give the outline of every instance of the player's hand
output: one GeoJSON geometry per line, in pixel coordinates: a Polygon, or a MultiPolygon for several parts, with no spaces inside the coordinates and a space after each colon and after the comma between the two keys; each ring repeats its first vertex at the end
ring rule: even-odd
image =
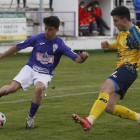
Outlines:
{"type": "Polygon", "coordinates": [[[101,45],[102,49],[108,48],[109,47],[109,43],[107,41],[103,41],[102,43],[101,41],[101,45]]]}
{"type": "Polygon", "coordinates": [[[78,52],[79,56],[85,60],[88,58],[89,54],[88,53],[83,51],[82,53],[78,52]]]}

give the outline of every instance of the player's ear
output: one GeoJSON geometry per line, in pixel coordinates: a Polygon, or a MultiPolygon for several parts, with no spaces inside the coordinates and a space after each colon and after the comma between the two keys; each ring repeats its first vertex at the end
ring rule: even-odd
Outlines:
{"type": "Polygon", "coordinates": [[[127,18],[123,18],[124,23],[126,23],[128,21],[127,18]]]}
{"type": "Polygon", "coordinates": [[[59,28],[57,28],[56,30],[58,33],[59,29],[59,28]]]}

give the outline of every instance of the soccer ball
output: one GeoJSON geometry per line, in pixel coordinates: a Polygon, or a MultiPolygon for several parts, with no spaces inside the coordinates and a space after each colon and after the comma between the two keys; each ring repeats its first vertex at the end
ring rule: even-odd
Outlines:
{"type": "Polygon", "coordinates": [[[0,112],[0,128],[1,128],[5,125],[6,121],[6,118],[4,114],[0,112]]]}

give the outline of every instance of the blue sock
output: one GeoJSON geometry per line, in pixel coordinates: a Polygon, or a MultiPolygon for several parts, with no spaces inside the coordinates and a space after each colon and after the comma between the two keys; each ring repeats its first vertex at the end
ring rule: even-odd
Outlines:
{"type": "Polygon", "coordinates": [[[2,97],[1,93],[0,95],[0,99],[2,97]]]}
{"type": "Polygon", "coordinates": [[[31,103],[30,114],[29,115],[30,117],[34,117],[40,105],[41,104],[36,104],[32,102],[31,103]]]}

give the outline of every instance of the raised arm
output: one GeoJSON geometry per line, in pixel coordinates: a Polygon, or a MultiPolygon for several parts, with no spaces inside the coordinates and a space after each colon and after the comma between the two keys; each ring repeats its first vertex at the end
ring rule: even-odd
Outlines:
{"type": "Polygon", "coordinates": [[[21,49],[18,49],[17,45],[16,45],[12,47],[4,53],[0,55],[0,59],[7,56],[15,53],[19,51],[21,49]]]}
{"type": "Polygon", "coordinates": [[[80,54],[75,58],[75,62],[79,63],[83,63],[88,57],[90,55],[86,52],[79,53],[81,52],[77,53],[80,54]]]}

